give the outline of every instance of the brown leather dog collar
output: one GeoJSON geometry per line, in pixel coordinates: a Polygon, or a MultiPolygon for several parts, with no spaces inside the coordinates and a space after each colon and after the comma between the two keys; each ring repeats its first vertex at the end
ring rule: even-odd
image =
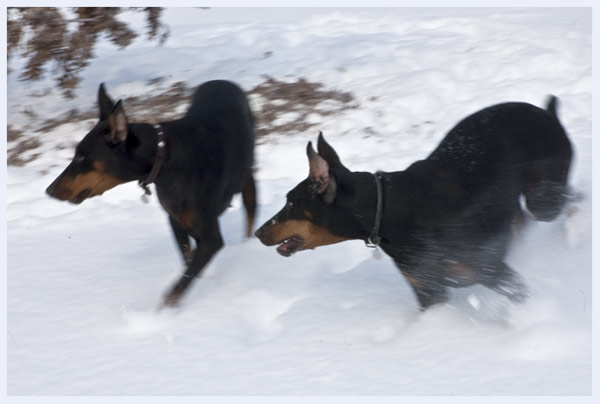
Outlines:
{"type": "Polygon", "coordinates": [[[160,171],[164,159],[166,142],[165,141],[165,136],[164,131],[161,125],[157,123],[151,124],[155,130],[157,134],[157,150],[155,156],[154,162],[151,170],[148,176],[144,181],[140,181],[139,184],[145,191],[145,196],[151,195],[151,192],[148,186],[155,181],[157,176],[160,171]]]}

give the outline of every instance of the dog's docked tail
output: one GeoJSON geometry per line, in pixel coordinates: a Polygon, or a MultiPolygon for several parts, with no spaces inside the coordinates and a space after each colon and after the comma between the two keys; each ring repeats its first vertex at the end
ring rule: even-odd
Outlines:
{"type": "Polygon", "coordinates": [[[553,95],[549,95],[548,97],[546,109],[549,112],[554,116],[557,117],[557,111],[558,99],[557,97],[553,95]]]}

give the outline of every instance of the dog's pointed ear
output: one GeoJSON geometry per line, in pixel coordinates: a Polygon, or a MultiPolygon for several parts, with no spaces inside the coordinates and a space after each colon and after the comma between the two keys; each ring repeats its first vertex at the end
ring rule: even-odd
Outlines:
{"type": "Polygon", "coordinates": [[[329,166],[328,162],[315,152],[312,145],[312,142],[309,141],[307,145],[307,154],[309,162],[310,176],[314,185],[314,189],[316,193],[322,195],[325,202],[331,204],[335,198],[337,187],[335,179],[331,174],[330,176],[329,166]]]}
{"type": "Polygon", "coordinates": [[[335,150],[325,140],[322,132],[319,132],[318,141],[317,146],[319,155],[326,160],[331,168],[345,168],[341,162],[335,150]]]}
{"type": "Polygon", "coordinates": [[[101,83],[99,87],[98,94],[98,102],[100,113],[100,117],[99,115],[100,120],[106,120],[114,109],[115,105],[112,99],[108,95],[105,90],[104,83],[101,83]]]}
{"type": "Polygon", "coordinates": [[[115,144],[125,141],[127,137],[128,131],[128,121],[126,115],[122,106],[121,100],[119,100],[115,106],[113,110],[108,117],[108,121],[110,126],[110,131],[109,138],[111,142],[115,144]]]}

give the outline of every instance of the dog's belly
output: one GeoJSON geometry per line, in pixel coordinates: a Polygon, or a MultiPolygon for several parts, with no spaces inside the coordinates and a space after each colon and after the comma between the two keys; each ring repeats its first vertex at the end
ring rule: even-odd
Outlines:
{"type": "Polygon", "coordinates": [[[406,231],[401,239],[395,240],[384,240],[381,245],[382,249],[392,258],[405,275],[450,287],[458,288],[480,283],[486,274],[486,268],[492,267],[503,258],[509,247],[512,235],[513,214],[502,216],[503,220],[494,220],[487,223],[480,218],[468,215],[461,217],[440,227],[426,227],[406,231]]]}
{"type": "Polygon", "coordinates": [[[444,274],[443,278],[446,286],[458,288],[470,286],[479,282],[479,275],[473,267],[462,262],[454,260],[445,259],[443,262],[443,270],[444,274]]]}

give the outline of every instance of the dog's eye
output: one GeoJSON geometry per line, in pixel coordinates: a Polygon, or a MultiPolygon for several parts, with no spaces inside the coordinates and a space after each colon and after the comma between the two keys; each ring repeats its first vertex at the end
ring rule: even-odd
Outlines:
{"type": "Polygon", "coordinates": [[[77,163],[81,163],[85,161],[85,156],[83,154],[77,153],[73,159],[73,162],[77,163]]]}

